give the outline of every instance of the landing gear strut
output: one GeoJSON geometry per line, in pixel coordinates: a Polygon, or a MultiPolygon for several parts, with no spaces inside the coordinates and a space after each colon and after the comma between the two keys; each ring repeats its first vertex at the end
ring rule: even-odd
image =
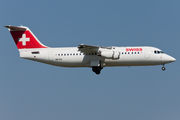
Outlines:
{"type": "Polygon", "coordinates": [[[94,66],[93,68],[92,66],[92,71],[96,73],[96,74],[100,74],[100,73],[103,68],[99,66],[94,66]]]}
{"type": "Polygon", "coordinates": [[[162,70],[165,71],[166,68],[165,68],[163,64],[162,70]]]}

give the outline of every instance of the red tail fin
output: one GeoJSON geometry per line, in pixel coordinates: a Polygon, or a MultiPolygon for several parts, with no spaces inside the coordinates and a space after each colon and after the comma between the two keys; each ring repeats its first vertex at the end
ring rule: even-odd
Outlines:
{"type": "Polygon", "coordinates": [[[20,26],[21,27],[9,26],[4,26],[10,29],[9,30],[15,42],[18,49],[24,49],[39,48],[47,48],[47,46],[43,45],[35,36],[30,30],[28,27],[20,26]]]}

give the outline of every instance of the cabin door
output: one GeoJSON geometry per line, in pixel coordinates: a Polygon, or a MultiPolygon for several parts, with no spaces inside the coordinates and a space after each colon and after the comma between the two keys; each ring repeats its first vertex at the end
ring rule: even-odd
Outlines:
{"type": "Polygon", "coordinates": [[[49,60],[53,61],[54,59],[54,53],[52,52],[50,52],[48,57],[49,59],[49,60]]]}

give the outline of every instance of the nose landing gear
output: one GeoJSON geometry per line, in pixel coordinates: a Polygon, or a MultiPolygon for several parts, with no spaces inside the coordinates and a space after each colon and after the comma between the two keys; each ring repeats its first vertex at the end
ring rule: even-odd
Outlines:
{"type": "Polygon", "coordinates": [[[165,71],[166,68],[165,68],[163,64],[162,70],[165,71]]]}

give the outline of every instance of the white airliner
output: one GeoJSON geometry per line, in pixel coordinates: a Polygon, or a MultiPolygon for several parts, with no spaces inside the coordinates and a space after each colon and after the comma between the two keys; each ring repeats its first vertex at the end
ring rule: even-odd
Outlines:
{"type": "Polygon", "coordinates": [[[134,47],[104,47],[96,46],[81,44],[77,47],[68,47],[54,48],[48,47],[42,44],[31,31],[28,27],[22,26],[18,26],[18,27],[7,25],[9,26],[6,26],[9,30],[13,38],[20,53],[20,57],[23,58],[48,64],[57,66],[66,67],[88,67],[92,68],[92,71],[99,75],[103,67],[122,66],[142,66],[159,65],[163,65],[162,70],[164,71],[165,69],[164,64],[170,63],[175,61],[176,59],[166,54],[161,50],[157,48],[153,47],[142,46],[134,47]]]}

